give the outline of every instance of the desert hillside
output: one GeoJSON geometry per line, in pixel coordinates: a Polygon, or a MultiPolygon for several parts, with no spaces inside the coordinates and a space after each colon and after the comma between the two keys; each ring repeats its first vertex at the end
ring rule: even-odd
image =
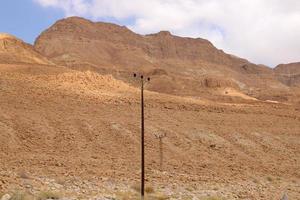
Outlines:
{"type": "MultiPolygon", "coordinates": [[[[118,188],[125,187],[119,184],[135,185],[139,179],[139,90],[108,75],[104,76],[93,72],[80,72],[57,66],[0,65],[0,109],[0,139],[1,145],[0,176],[2,189],[26,188],[29,183],[30,188],[39,190],[47,186],[52,187],[59,191],[64,190],[64,194],[74,195],[75,189],[70,186],[84,180],[88,184],[98,184],[102,186],[78,186],[80,195],[92,195],[94,190],[107,187],[109,183],[118,188]],[[45,177],[49,178],[48,183],[44,183],[45,177]]],[[[222,196],[227,199],[277,199],[288,187],[291,198],[300,195],[297,184],[299,180],[299,137],[300,127],[299,108],[283,104],[254,101],[246,104],[226,104],[150,92],[146,92],[146,142],[147,184],[159,189],[164,186],[163,192],[171,191],[176,196],[182,198],[178,191],[199,198],[208,195],[222,196]],[[154,138],[156,133],[166,133],[168,137],[164,138],[164,172],[159,172],[159,161],[158,140],[154,138]]]]}
{"type": "MultiPolygon", "coordinates": [[[[217,49],[208,41],[201,39],[180,38],[164,31],[157,34],[143,36],[134,33],[126,28],[111,24],[95,23],[79,18],[68,18],[58,22],[43,33],[37,40],[34,47],[12,36],[3,35],[0,38],[0,197],[3,192],[23,191],[32,196],[47,191],[53,191],[68,199],[136,199],[140,174],[140,95],[139,84],[132,77],[132,71],[143,72],[153,78],[146,86],[145,97],[146,185],[150,199],[198,199],[202,200],[217,199],[233,200],[238,199],[256,199],[260,200],[279,199],[286,192],[292,200],[299,198],[300,166],[300,97],[298,91],[298,81],[291,84],[280,78],[286,71],[286,66],[278,67],[274,70],[266,67],[252,64],[245,60],[227,54],[217,49]],[[160,168],[159,142],[155,134],[167,134],[163,141],[163,169],[160,168]]],[[[288,72],[296,74],[298,67],[292,66],[288,72]]]]}

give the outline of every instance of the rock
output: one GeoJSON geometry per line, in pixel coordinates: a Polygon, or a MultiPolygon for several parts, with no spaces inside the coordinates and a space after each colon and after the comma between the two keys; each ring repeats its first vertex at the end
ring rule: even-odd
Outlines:
{"type": "Polygon", "coordinates": [[[8,194],[6,194],[2,196],[1,200],[10,200],[11,198],[12,197],[8,194]]]}
{"type": "Polygon", "coordinates": [[[284,194],[282,198],[280,199],[283,200],[288,200],[288,198],[287,194],[284,194]]]}

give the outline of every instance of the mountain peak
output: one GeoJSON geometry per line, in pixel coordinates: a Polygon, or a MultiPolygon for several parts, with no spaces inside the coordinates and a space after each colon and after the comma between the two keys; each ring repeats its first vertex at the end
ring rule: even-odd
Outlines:
{"type": "Polygon", "coordinates": [[[163,31],[160,31],[156,33],[145,35],[148,36],[152,36],[163,37],[174,36],[171,34],[172,33],[166,30],[161,30],[163,31]]]}
{"type": "Polygon", "coordinates": [[[94,23],[92,21],[85,18],[80,17],[76,16],[70,16],[72,17],[67,17],[60,20],[58,21],[63,22],[67,21],[72,22],[81,22],[94,23]]]}
{"type": "Polygon", "coordinates": [[[167,36],[172,36],[172,35],[169,31],[163,30],[157,33],[158,35],[167,36]]]}

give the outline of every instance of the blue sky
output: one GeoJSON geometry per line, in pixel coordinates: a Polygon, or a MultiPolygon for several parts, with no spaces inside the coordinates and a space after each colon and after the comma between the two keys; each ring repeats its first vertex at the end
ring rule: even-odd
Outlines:
{"type": "MultiPolygon", "coordinates": [[[[67,16],[64,10],[53,7],[44,7],[40,5],[32,0],[2,0],[0,8],[0,33],[8,33],[18,37],[28,43],[33,44],[35,40],[41,32],[48,28],[58,20],[67,16]]],[[[115,18],[108,16],[104,16],[96,19],[98,21],[102,21],[114,23],[122,25],[129,25],[132,23],[132,19],[119,20],[115,18]]],[[[90,16],[85,16],[88,18],[90,16]]]]}
{"type": "Polygon", "coordinates": [[[9,33],[18,37],[29,43],[33,43],[35,39],[41,32],[47,28],[57,20],[65,16],[64,15],[63,11],[53,8],[42,8],[31,0],[2,0],[0,8],[0,32],[9,33]]]}
{"type": "Polygon", "coordinates": [[[203,0],[87,0],[1,0],[0,13],[0,32],[10,33],[20,38],[29,43],[33,43],[36,37],[43,31],[54,23],[59,19],[70,16],[79,16],[90,19],[94,21],[103,21],[116,23],[121,25],[125,25],[136,33],[145,34],[153,33],[163,30],[167,30],[176,35],[188,37],[201,38],[208,39],[218,48],[235,55],[249,60],[258,64],[265,64],[273,67],[281,63],[300,62],[300,0],[211,0],[207,1],[203,0]]]}

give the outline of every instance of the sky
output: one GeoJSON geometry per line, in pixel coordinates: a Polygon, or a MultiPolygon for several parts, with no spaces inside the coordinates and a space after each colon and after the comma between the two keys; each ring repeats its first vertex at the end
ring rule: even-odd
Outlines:
{"type": "Polygon", "coordinates": [[[101,21],[110,22],[126,26],[136,33],[145,34],[158,32],[161,30],[169,30],[172,34],[181,36],[197,38],[204,38],[210,40],[216,47],[234,55],[245,58],[257,64],[263,64],[273,67],[281,63],[300,62],[300,0],[1,0],[0,9],[0,32],[10,33],[20,38],[29,43],[33,43],[36,37],[44,30],[53,24],[59,19],[70,16],[79,16],[87,18],[94,21],[101,21]]]}

